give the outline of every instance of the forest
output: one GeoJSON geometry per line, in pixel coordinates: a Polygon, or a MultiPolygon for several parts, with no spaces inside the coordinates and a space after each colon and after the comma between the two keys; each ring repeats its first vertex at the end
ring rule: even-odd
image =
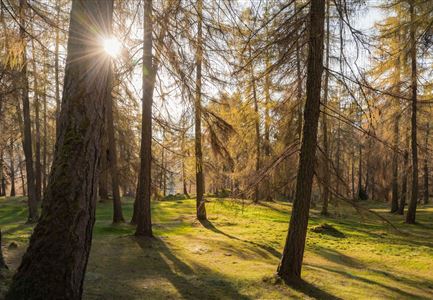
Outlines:
{"type": "Polygon", "coordinates": [[[433,299],[433,163],[429,160],[433,152],[433,0],[0,0],[0,299],[15,300],[40,299],[433,299]]]}

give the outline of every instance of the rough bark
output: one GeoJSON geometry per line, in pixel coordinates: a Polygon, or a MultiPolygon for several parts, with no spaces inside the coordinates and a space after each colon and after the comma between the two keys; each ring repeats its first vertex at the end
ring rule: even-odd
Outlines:
{"type": "Polygon", "coordinates": [[[43,211],[31,237],[28,249],[12,282],[6,299],[81,299],[83,288],[84,275],[90,251],[95,214],[98,165],[100,157],[100,142],[102,133],[105,101],[108,91],[109,58],[105,55],[99,43],[100,36],[108,33],[112,18],[113,0],[87,1],[74,0],[72,3],[63,97],[58,138],[56,144],[53,165],[43,203],[43,211]]]}
{"type": "Polygon", "coordinates": [[[26,167],[26,171],[28,202],[28,217],[27,222],[32,223],[36,222],[38,218],[37,203],[37,197],[35,181],[35,175],[33,167],[32,139],[30,110],[29,91],[29,86],[27,70],[26,43],[25,20],[26,0],[20,0],[19,10],[20,22],[20,39],[22,43],[23,50],[22,55],[22,67],[20,73],[20,85],[21,99],[23,107],[23,120],[24,124],[23,129],[23,145],[26,167]]]}
{"type": "MultiPolygon", "coordinates": [[[[15,179],[15,171],[14,146],[14,142],[12,138],[10,141],[10,145],[9,149],[10,153],[9,154],[11,159],[10,160],[10,175],[9,173],[11,186],[10,189],[10,197],[12,197],[16,196],[15,179]]],[[[24,180],[23,183],[23,191],[25,191],[24,186],[24,180]]]]}
{"type": "MultiPolygon", "coordinates": [[[[121,203],[119,185],[119,181],[117,161],[117,150],[114,131],[113,104],[113,98],[111,90],[106,99],[106,123],[107,127],[106,129],[108,137],[108,160],[110,169],[112,185],[113,203],[113,223],[117,223],[124,222],[124,220],[121,203]]],[[[111,80],[114,72],[110,69],[111,80]]],[[[110,87],[113,87],[113,82],[114,81],[110,80],[110,87]]]]}
{"type": "Polygon", "coordinates": [[[142,80],[143,88],[142,111],[142,130],[141,134],[140,167],[134,210],[135,219],[131,220],[137,224],[135,235],[152,237],[151,206],[151,172],[152,154],[151,150],[152,142],[152,106],[156,72],[153,66],[152,57],[152,49],[153,45],[152,34],[152,0],[145,0],[144,5],[144,25],[143,48],[143,76],[142,80]]]}
{"type": "Polygon", "coordinates": [[[8,269],[8,268],[4,259],[2,251],[2,234],[0,229],[0,269],[8,269]]]}
{"type": "Polygon", "coordinates": [[[307,72],[307,95],[304,113],[304,119],[303,134],[297,178],[295,199],[293,205],[292,214],[288,233],[281,261],[277,271],[279,276],[285,281],[298,280],[301,276],[301,271],[306,238],[313,179],[314,173],[316,148],[317,146],[317,132],[320,112],[321,80],[323,69],[323,52],[324,30],[325,8],[325,0],[311,1],[310,8],[309,48],[307,72]]]}
{"type": "Polygon", "coordinates": [[[198,0],[197,5],[198,29],[197,33],[196,66],[196,81],[195,104],[195,153],[196,161],[195,159],[196,169],[196,215],[198,220],[207,220],[206,212],[204,194],[204,182],[203,165],[202,142],[201,124],[202,112],[201,104],[202,72],[203,40],[202,33],[202,18],[203,0],[198,0]]]}
{"type": "MultiPolygon", "coordinates": [[[[323,163],[323,192],[322,196],[323,200],[321,212],[322,215],[328,215],[329,190],[330,186],[330,179],[329,164],[328,160],[330,159],[329,154],[328,130],[327,117],[328,88],[329,78],[329,72],[325,71],[324,81],[323,110],[322,119],[323,141],[324,160],[323,163]]],[[[326,3],[326,50],[325,65],[327,69],[329,65],[329,58],[330,36],[329,7],[329,0],[326,3]]]]}
{"type": "Polygon", "coordinates": [[[406,218],[406,223],[414,224],[416,220],[416,212],[418,197],[418,161],[417,138],[417,76],[416,39],[415,35],[416,31],[415,17],[414,4],[413,0],[410,3],[410,42],[411,72],[411,90],[412,94],[411,99],[412,99],[411,106],[412,110],[411,121],[411,141],[412,163],[412,176],[411,197],[406,218]]]}

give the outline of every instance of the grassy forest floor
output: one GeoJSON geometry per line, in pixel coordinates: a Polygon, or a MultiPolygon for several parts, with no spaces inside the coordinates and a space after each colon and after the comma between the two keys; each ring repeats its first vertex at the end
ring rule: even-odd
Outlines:
{"type": "MultiPolygon", "coordinates": [[[[84,299],[274,299],[289,298],[348,299],[433,299],[433,206],[420,207],[418,211],[418,225],[407,225],[402,223],[402,217],[389,214],[386,207],[368,203],[363,203],[388,218],[403,232],[399,233],[372,215],[355,215],[353,210],[340,208],[339,217],[322,218],[314,208],[311,213],[303,272],[305,284],[295,287],[288,287],[280,283],[274,276],[287,231],[291,207],[289,203],[263,203],[258,205],[227,200],[212,199],[207,205],[209,222],[201,224],[194,218],[195,200],[179,200],[153,202],[153,216],[155,240],[139,240],[133,237],[134,228],[128,224],[111,226],[111,203],[99,203],[92,249],[85,282],[84,299]],[[331,225],[338,231],[328,230],[324,223],[331,225]]],[[[27,212],[24,198],[0,198],[0,227],[3,233],[3,252],[12,271],[17,268],[32,229],[25,221],[27,212]]],[[[124,199],[124,213],[129,220],[132,212],[132,199],[124,199]]]]}

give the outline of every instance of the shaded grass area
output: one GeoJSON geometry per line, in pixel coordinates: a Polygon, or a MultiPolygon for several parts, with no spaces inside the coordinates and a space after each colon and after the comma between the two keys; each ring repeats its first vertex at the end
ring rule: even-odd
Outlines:
{"type": "MultiPolygon", "coordinates": [[[[315,210],[311,211],[303,273],[304,281],[287,286],[274,277],[287,231],[291,208],[290,204],[281,202],[256,205],[246,202],[210,198],[207,208],[209,220],[201,223],[194,218],[195,200],[167,200],[153,203],[153,220],[156,239],[138,239],[133,236],[134,227],[127,224],[111,225],[112,208],[110,203],[98,204],[93,244],[85,284],[84,299],[285,299],[289,298],[348,299],[433,299],[433,207],[419,207],[418,215],[419,225],[405,225],[402,217],[387,213],[387,207],[371,203],[363,204],[386,216],[402,232],[397,232],[389,225],[370,215],[355,215],[352,209],[340,206],[337,216],[324,218],[315,210]]],[[[25,224],[27,209],[22,198],[7,199],[0,198],[0,225],[4,233],[6,261],[16,269],[31,230],[30,226],[25,224]],[[18,242],[18,249],[7,249],[10,242],[18,242]]],[[[124,215],[129,219],[132,213],[132,199],[123,199],[124,215]]]]}

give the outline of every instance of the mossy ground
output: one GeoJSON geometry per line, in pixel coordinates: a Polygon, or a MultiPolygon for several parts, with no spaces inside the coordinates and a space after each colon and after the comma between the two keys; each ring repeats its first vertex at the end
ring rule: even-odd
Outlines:
{"type": "MultiPolygon", "coordinates": [[[[369,203],[363,203],[390,219],[401,232],[397,232],[389,225],[371,215],[359,216],[352,209],[340,207],[338,217],[321,217],[316,209],[311,211],[310,228],[326,223],[343,234],[327,234],[326,230],[309,230],[303,272],[304,283],[292,288],[278,282],[274,276],[287,231],[291,205],[283,202],[256,205],[229,200],[212,199],[206,206],[210,222],[200,223],[194,218],[195,200],[180,200],[153,202],[153,218],[155,239],[138,239],[133,237],[134,227],[127,224],[111,225],[111,203],[98,203],[92,250],[86,277],[84,299],[285,299],[289,298],[348,299],[433,299],[433,206],[420,207],[417,214],[419,225],[403,225],[403,217],[387,213],[387,207],[369,203]]],[[[11,268],[16,269],[32,228],[25,223],[27,211],[24,198],[0,198],[0,224],[4,237],[4,253],[11,268]],[[18,244],[18,249],[7,249],[11,241],[18,244]]],[[[132,199],[124,199],[124,212],[129,220],[132,210],[132,199]]]]}

